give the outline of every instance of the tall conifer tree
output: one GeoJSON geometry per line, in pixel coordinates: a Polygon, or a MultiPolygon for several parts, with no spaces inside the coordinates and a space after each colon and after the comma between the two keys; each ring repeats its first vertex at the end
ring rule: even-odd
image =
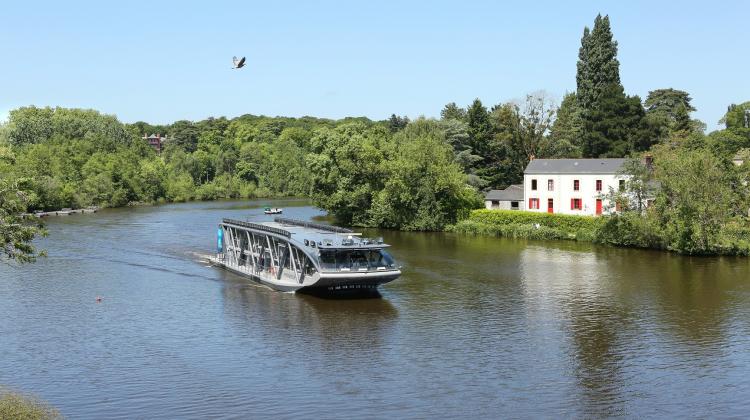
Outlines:
{"type": "Polygon", "coordinates": [[[620,85],[619,64],[617,57],[618,44],[613,38],[610,25],[609,17],[598,15],[595,20],[593,29],[585,28],[579,53],[579,60],[577,64],[577,96],[579,103],[584,110],[591,109],[598,98],[606,87],[613,84],[620,85]]]}

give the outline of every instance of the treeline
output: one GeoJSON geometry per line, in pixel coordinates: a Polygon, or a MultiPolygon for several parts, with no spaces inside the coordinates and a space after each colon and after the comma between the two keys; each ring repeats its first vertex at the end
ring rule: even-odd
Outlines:
{"type": "Polygon", "coordinates": [[[92,206],[109,206],[176,201],[287,196],[311,197],[318,206],[330,211],[344,224],[426,230],[440,229],[482,203],[477,190],[469,185],[446,140],[446,124],[437,121],[419,120],[411,123],[403,116],[377,122],[364,118],[349,118],[337,121],[307,117],[297,118],[268,117],[247,115],[233,119],[213,118],[197,122],[180,121],[164,126],[153,126],[146,123],[122,124],[113,117],[89,110],[25,107],[11,111],[9,121],[0,130],[1,170],[7,179],[22,180],[28,194],[27,210],[92,206]],[[142,138],[143,134],[164,133],[169,137],[160,156],[142,138]]]}

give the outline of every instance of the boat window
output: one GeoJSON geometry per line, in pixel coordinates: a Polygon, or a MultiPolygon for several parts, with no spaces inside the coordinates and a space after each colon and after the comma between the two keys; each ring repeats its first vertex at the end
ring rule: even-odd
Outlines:
{"type": "Polygon", "coordinates": [[[385,250],[339,250],[337,251],[322,251],[319,258],[322,270],[351,270],[355,271],[365,269],[370,269],[374,270],[380,267],[392,268],[395,267],[395,262],[391,256],[385,250]]]}
{"type": "Polygon", "coordinates": [[[394,268],[395,266],[395,261],[393,257],[385,250],[383,249],[384,250],[380,250],[380,253],[383,261],[387,267],[394,268]]]}
{"type": "Polygon", "coordinates": [[[320,260],[321,268],[326,269],[334,269],[336,266],[335,253],[331,251],[321,251],[320,256],[320,260]]]}

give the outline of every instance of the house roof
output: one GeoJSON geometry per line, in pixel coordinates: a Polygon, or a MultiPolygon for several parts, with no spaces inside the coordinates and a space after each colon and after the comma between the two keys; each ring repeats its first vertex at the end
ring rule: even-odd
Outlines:
{"type": "Polygon", "coordinates": [[[492,190],[488,192],[485,196],[485,200],[508,201],[523,201],[524,190],[523,185],[512,185],[503,190],[492,190]]]}
{"type": "Polygon", "coordinates": [[[535,159],[530,161],[523,174],[615,174],[619,172],[627,159],[623,158],[605,158],[603,159],[535,159]]]}

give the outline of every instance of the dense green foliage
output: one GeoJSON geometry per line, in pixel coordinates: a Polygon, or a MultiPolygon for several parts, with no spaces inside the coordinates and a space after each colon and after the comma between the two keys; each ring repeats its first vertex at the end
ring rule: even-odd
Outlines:
{"type": "Polygon", "coordinates": [[[658,138],[656,131],[652,130],[647,119],[639,97],[635,96],[626,96],[620,84],[611,84],[602,88],[593,108],[585,110],[583,116],[582,154],[586,157],[623,157],[635,152],[647,150],[658,138]]]}
{"type": "Polygon", "coordinates": [[[666,249],[686,254],[747,254],[750,250],[750,224],[748,212],[750,205],[748,183],[748,165],[736,166],[725,156],[717,155],[711,147],[709,137],[700,137],[684,143],[676,142],[662,145],[653,149],[654,165],[651,171],[638,170],[636,165],[631,166],[627,172],[633,176],[622,196],[615,199],[622,204],[622,213],[611,216],[610,230],[604,242],[633,246],[666,249]],[[646,209],[637,198],[644,196],[641,185],[658,185],[644,194],[651,199],[653,204],[646,209]]]}
{"type": "Polygon", "coordinates": [[[156,127],[140,122],[130,126],[119,123],[114,117],[87,110],[26,107],[12,111],[8,122],[2,129],[4,149],[14,159],[4,167],[3,174],[9,183],[24,181],[24,200],[16,200],[10,212],[15,214],[28,210],[91,206],[123,206],[131,204],[175,201],[284,196],[311,196],[317,205],[332,212],[342,223],[419,230],[437,230],[481,204],[477,191],[467,184],[467,178],[457,161],[447,137],[455,127],[436,121],[419,120],[411,124],[406,117],[393,116],[389,121],[374,122],[364,118],[335,121],[312,118],[272,118],[247,115],[232,120],[211,118],[200,122],[178,121],[171,125],[156,127]],[[169,134],[160,156],[142,138],[141,129],[159,129],[169,134]]]}
{"type": "Polygon", "coordinates": [[[557,113],[554,123],[550,128],[549,141],[550,147],[554,147],[559,150],[542,152],[540,156],[552,156],[572,158],[581,156],[583,125],[582,111],[575,93],[569,93],[564,96],[557,113]]]}
{"type": "Polygon", "coordinates": [[[502,188],[521,181],[524,169],[532,157],[554,158],[577,154],[577,149],[569,139],[550,136],[549,132],[557,109],[542,92],[527,95],[523,101],[494,105],[489,111],[478,98],[464,110],[457,107],[455,103],[448,103],[441,112],[441,122],[446,132],[446,139],[453,147],[456,161],[462,166],[469,176],[470,183],[481,188],[502,188]]]}
{"type": "Polygon", "coordinates": [[[30,199],[30,194],[26,191],[29,183],[27,179],[12,179],[8,175],[16,160],[8,148],[0,146],[0,261],[7,261],[24,263],[34,261],[36,257],[44,254],[37,251],[32,242],[33,238],[37,235],[46,233],[36,218],[24,215],[30,199]]]}
{"type": "Polygon", "coordinates": [[[611,85],[620,86],[619,63],[617,56],[618,45],[613,36],[610,25],[609,17],[598,15],[595,19],[592,31],[588,27],[584,28],[577,66],[577,98],[582,109],[588,110],[596,107],[597,102],[607,89],[611,89],[611,85]]]}
{"type": "Polygon", "coordinates": [[[362,124],[351,124],[332,129],[321,130],[312,140],[313,154],[308,155],[307,160],[313,179],[312,197],[317,205],[330,211],[343,223],[362,226],[378,226],[410,230],[437,230],[474,208],[481,206],[481,199],[473,188],[467,185],[463,170],[455,161],[451,148],[446,141],[446,134],[439,122],[421,119],[410,124],[394,136],[390,136],[388,130],[380,126],[368,127],[362,124]]]}
{"type": "Polygon", "coordinates": [[[592,241],[600,227],[604,222],[604,218],[519,211],[507,210],[490,210],[482,209],[472,211],[469,217],[452,226],[451,230],[462,233],[491,235],[516,238],[539,239],[564,239],[569,240],[592,241]]]}

